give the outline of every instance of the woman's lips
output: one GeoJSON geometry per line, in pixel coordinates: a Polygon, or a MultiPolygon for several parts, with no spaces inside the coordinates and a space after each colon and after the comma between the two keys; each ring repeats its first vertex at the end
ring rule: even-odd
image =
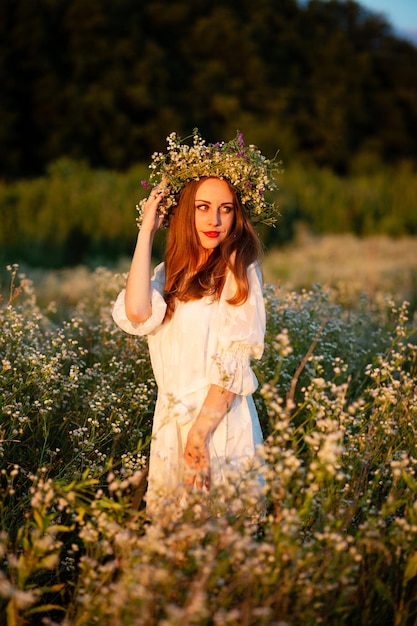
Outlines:
{"type": "Polygon", "coordinates": [[[205,232],[203,231],[206,236],[210,238],[215,238],[219,236],[221,234],[217,231],[209,231],[205,232]]]}

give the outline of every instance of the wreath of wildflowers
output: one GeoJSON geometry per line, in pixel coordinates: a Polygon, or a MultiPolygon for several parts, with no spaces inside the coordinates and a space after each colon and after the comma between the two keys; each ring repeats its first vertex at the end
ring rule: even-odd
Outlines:
{"type": "MultiPolygon", "coordinates": [[[[277,212],[274,204],[266,201],[264,192],[277,190],[274,173],[280,171],[275,160],[269,160],[261,154],[260,150],[254,145],[245,145],[242,133],[238,131],[235,138],[229,142],[221,142],[207,145],[197,129],[194,129],[190,146],[183,140],[174,132],[167,137],[167,153],[155,152],[152,156],[150,179],[141,181],[142,186],[147,190],[161,183],[165,191],[165,196],[158,209],[165,216],[163,226],[167,226],[173,209],[177,203],[180,192],[188,182],[205,177],[216,177],[228,181],[238,194],[241,202],[245,207],[252,222],[260,222],[272,226],[277,220],[277,212]]],[[[145,197],[136,207],[139,213],[137,220],[138,228],[141,224],[145,197]]]]}

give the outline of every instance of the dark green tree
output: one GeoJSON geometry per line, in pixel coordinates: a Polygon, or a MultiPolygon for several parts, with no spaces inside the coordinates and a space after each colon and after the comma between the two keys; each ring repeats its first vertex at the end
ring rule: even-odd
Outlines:
{"type": "Polygon", "coordinates": [[[239,127],[250,141],[260,145],[271,157],[279,146],[287,159],[293,155],[346,173],[357,155],[368,155],[392,163],[406,159],[417,162],[417,48],[395,37],[389,23],[352,0],[312,0],[303,3],[292,0],[240,0],[175,0],[89,0],[3,0],[0,10],[0,166],[3,177],[12,178],[42,174],[49,163],[62,156],[88,160],[91,166],[124,170],[140,160],[148,161],[150,153],[165,146],[165,137],[172,129],[186,136],[197,125],[209,140],[229,139],[239,127]]]}

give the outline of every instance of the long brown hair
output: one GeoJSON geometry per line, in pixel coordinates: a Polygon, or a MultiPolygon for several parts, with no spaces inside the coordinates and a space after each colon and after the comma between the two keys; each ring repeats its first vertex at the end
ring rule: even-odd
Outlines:
{"type": "Polygon", "coordinates": [[[175,308],[175,300],[187,301],[201,298],[206,295],[210,295],[218,299],[224,286],[227,270],[231,270],[236,282],[236,293],[227,301],[233,305],[242,304],[247,299],[249,290],[247,267],[259,257],[261,252],[261,244],[234,189],[229,185],[233,196],[234,222],[231,231],[218,247],[213,250],[203,265],[199,267],[201,246],[195,227],[195,199],[197,190],[206,177],[188,183],[181,192],[177,205],[170,221],[165,254],[165,266],[166,276],[164,297],[167,303],[166,318],[170,318],[175,308]]]}

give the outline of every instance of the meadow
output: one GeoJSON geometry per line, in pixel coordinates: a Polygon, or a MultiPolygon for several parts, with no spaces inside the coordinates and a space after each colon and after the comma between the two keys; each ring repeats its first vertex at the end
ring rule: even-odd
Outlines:
{"type": "Polygon", "coordinates": [[[297,244],[268,252],[264,262],[268,324],[264,357],[253,365],[260,384],[255,397],[265,436],[263,459],[265,514],[255,523],[241,512],[251,505],[250,478],[241,477],[240,494],[232,500],[226,488],[205,499],[197,495],[181,513],[166,503],[166,517],[149,522],[143,502],[152,412],[156,392],[145,341],[124,335],[111,320],[111,303],[124,283],[126,263],[117,270],[80,268],[43,273],[10,266],[3,281],[0,307],[1,409],[0,438],[0,623],[5,625],[120,626],[273,626],[318,625],[409,626],[417,621],[417,458],[415,442],[417,425],[416,364],[417,346],[415,240],[378,238],[363,241],[350,236],[300,237],[297,244]]]}

